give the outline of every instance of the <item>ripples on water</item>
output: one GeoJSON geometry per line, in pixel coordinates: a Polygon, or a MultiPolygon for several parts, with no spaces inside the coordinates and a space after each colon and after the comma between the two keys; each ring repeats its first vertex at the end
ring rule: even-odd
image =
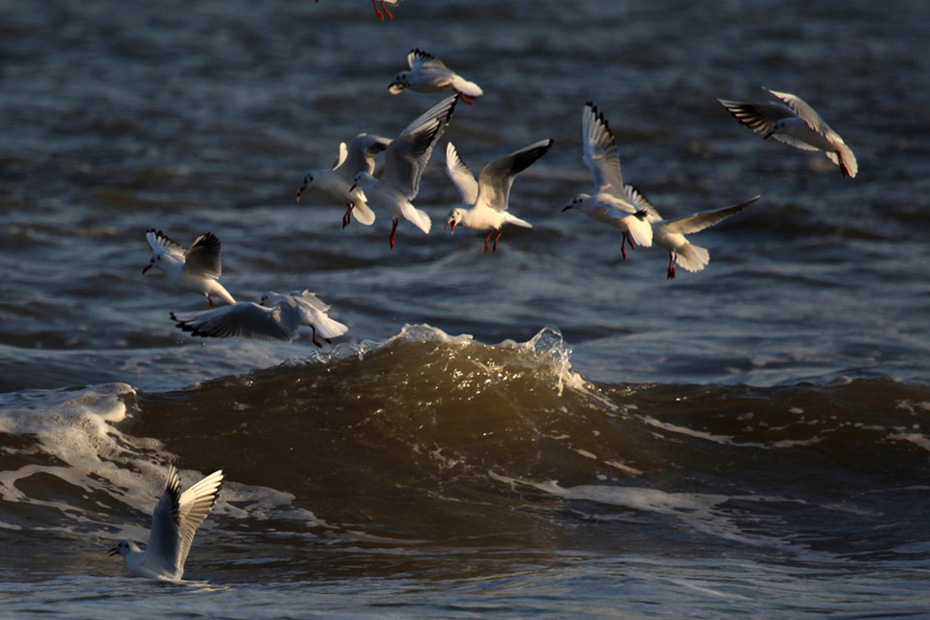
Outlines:
{"type": "Polygon", "coordinates": [[[8,597],[0,608],[17,617],[57,609],[61,615],[198,613],[225,617],[318,616],[547,617],[921,614],[925,606],[927,479],[928,336],[926,327],[927,151],[926,9],[866,3],[653,3],[639,7],[599,2],[404,2],[383,25],[365,1],[163,3],[129,9],[110,1],[50,1],[5,11],[0,45],[0,385],[0,563],[8,597]],[[433,100],[414,93],[388,96],[386,85],[415,45],[435,53],[486,89],[477,106],[460,106],[447,134],[474,167],[524,144],[552,136],[553,150],[516,180],[511,205],[534,229],[506,230],[497,255],[481,256],[482,233],[442,235],[437,225],[459,197],[443,173],[441,148],[423,179],[418,204],[435,218],[432,236],[400,225],[397,250],[388,250],[386,223],[340,230],[340,209],[293,202],[303,173],[333,160],[336,144],[363,130],[393,136],[433,100]],[[149,258],[143,232],[153,226],[186,244],[208,229],[224,241],[224,284],[239,297],[308,286],[319,293],[351,331],[334,352],[310,352],[308,343],[200,342],[172,328],[167,312],[201,309],[203,300],[172,290],[160,276],[139,274],[149,258]],[[708,270],[664,282],[666,256],[641,248],[622,264],[616,235],[560,208],[592,182],[581,161],[579,113],[589,98],[605,110],[617,137],[625,175],[670,215],[731,204],[762,192],[763,200],[697,240],[712,251],[708,270]],[[211,581],[179,588],[127,579],[104,550],[118,537],[142,538],[169,459],[177,461],[187,477],[223,466],[231,482],[195,544],[187,577],[211,581]],[[713,97],[751,97],[759,85],[798,93],[815,106],[857,152],[861,174],[850,183],[823,157],[763,142],[731,120],[713,97]]]}

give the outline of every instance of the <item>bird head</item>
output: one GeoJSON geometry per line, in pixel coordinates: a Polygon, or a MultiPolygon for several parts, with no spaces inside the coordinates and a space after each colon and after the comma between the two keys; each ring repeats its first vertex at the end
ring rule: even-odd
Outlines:
{"type": "Polygon", "coordinates": [[[464,214],[464,210],[460,208],[456,208],[451,211],[447,222],[445,228],[450,228],[450,234],[454,233],[454,230],[457,224],[460,223],[463,218],[464,214]]]}

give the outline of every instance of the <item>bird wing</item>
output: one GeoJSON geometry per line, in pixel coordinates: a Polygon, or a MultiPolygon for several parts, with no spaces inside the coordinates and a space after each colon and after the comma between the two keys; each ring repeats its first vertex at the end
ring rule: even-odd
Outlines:
{"type": "Polygon", "coordinates": [[[447,175],[452,181],[458,190],[463,203],[467,205],[474,205],[478,195],[478,183],[470,169],[460,157],[452,142],[448,142],[446,152],[446,171],[447,175]]]}
{"type": "Polygon", "coordinates": [[[354,137],[348,148],[348,157],[344,159],[341,168],[342,176],[351,182],[357,173],[363,171],[373,173],[375,168],[374,156],[387,148],[390,143],[388,139],[364,133],[354,137]]]}
{"type": "MultiPolygon", "coordinates": [[[[795,116],[795,112],[786,104],[779,102],[766,102],[758,103],[746,102],[717,98],[718,102],[735,118],[743,125],[764,136],[769,135],[775,122],[781,119],[795,116]]],[[[775,134],[775,138],[779,138],[779,134],[775,134]]]]}
{"type": "Polygon", "coordinates": [[[616,195],[623,195],[623,178],[615,139],[609,128],[607,120],[592,102],[587,102],[583,114],[583,160],[593,173],[595,181],[596,193],[612,193],[616,195]]]}
{"type": "Polygon", "coordinates": [[[483,203],[498,211],[507,211],[509,200],[509,193],[513,183],[515,175],[526,169],[545,154],[552,147],[553,139],[544,139],[510,153],[491,162],[484,167],[478,177],[479,195],[483,203]]]}
{"type": "Polygon", "coordinates": [[[216,236],[208,232],[198,237],[187,251],[185,255],[184,269],[190,273],[196,273],[216,278],[220,277],[222,271],[220,258],[221,242],[216,236]]]}
{"type": "Polygon", "coordinates": [[[445,64],[441,60],[429,53],[419,48],[415,48],[409,52],[407,58],[410,69],[415,70],[426,66],[430,66],[446,68],[445,64]]]}
{"type": "Polygon", "coordinates": [[[332,170],[336,170],[340,168],[345,161],[348,153],[346,144],[344,142],[340,142],[338,150],[337,156],[332,166],[332,170]]]}
{"type": "Polygon", "coordinates": [[[169,467],[165,488],[153,512],[151,529],[148,543],[142,561],[142,566],[160,575],[169,574],[173,576],[183,565],[180,561],[179,509],[180,487],[180,480],[176,469],[173,465],[169,467]]]}
{"type": "Polygon", "coordinates": [[[637,211],[644,210],[647,212],[647,216],[650,222],[654,222],[663,220],[661,216],[656,208],[635,185],[629,183],[624,185],[624,191],[629,202],[634,206],[637,211]]]}
{"type": "Polygon", "coordinates": [[[151,248],[154,253],[164,253],[171,254],[183,261],[185,252],[183,247],[159,230],[152,229],[146,232],[146,238],[151,248]]]}
{"type": "Polygon", "coordinates": [[[801,98],[789,93],[775,91],[762,87],[768,92],[775,97],[786,104],[803,120],[814,130],[822,134],[826,134],[832,131],[815,110],[801,98]]]}
{"type": "Polygon", "coordinates": [[[674,233],[687,234],[696,233],[716,224],[728,218],[737,213],[750,204],[762,197],[758,195],[749,200],[735,205],[719,209],[699,212],[669,221],[665,223],[665,227],[669,232],[674,233]]]}
{"type": "Polygon", "coordinates": [[[410,200],[418,193],[420,178],[430,157],[433,147],[444,131],[451,117],[460,96],[456,95],[443,100],[425,112],[404,129],[390,144],[386,149],[384,166],[379,184],[383,183],[410,200]]]}
{"type": "Polygon", "coordinates": [[[299,314],[295,311],[293,302],[289,303],[285,300],[267,308],[253,302],[239,302],[212,310],[181,317],[171,313],[171,319],[176,322],[177,327],[195,336],[220,338],[235,337],[263,340],[277,340],[290,341],[297,337],[300,323],[299,314]]]}
{"type": "Polygon", "coordinates": [[[178,501],[178,528],[180,536],[180,544],[178,552],[179,562],[178,566],[183,569],[184,564],[188,555],[196,530],[209,514],[217,500],[219,491],[224,483],[224,476],[222,470],[217,470],[187,489],[180,497],[178,501]]]}
{"type": "Polygon", "coordinates": [[[326,313],[329,307],[313,293],[306,290],[293,298],[297,304],[297,308],[304,324],[313,325],[319,335],[328,339],[344,335],[348,330],[347,326],[328,317],[326,313]]]}

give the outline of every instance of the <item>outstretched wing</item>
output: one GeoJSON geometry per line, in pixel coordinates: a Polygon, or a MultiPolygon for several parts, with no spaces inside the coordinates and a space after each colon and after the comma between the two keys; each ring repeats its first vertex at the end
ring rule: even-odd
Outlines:
{"type": "Polygon", "coordinates": [[[153,252],[157,254],[162,253],[172,254],[178,258],[183,260],[185,252],[183,247],[159,230],[150,229],[146,233],[146,238],[153,252]]]}
{"type": "Polygon", "coordinates": [[[752,103],[718,98],[717,100],[739,123],[764,136],[770,135],[774,124],[778,120],[794,116],[794,111],[784,103],[774,102],[752,103]]]}
{"type": "Polygon", "coordinates": [[[419,48],[415,48],[409,52],[407,58],[408,64],[411,70],[416,70],[423,67],[429,66],[447,68],[441,60],[429,53],[419,48]]]}
{"type": "Polygon", "coordinates": [[[384,168],[379,183],[387,184],[409,200],[415,197],[418,192],[420,179],[432,152],[433,147],[441,136],[450,120],[459,96],[455,95],[438,103],[412,122],[386,149],[384,168]]]}
{"type": "Polygon", "coordinates": [[[623,179],[616,142],[605,117],[592,102],[587,102],[583,112],[583,160],[592,172],[595,180],[596,193],[606,192],[619,196],[623,194],[623,179]]]}
{"type": "Polygon", "coordinates": [[[801,98],[789,93],[774,91],[763,87],[763,89],[786,104],[803,120],[814,130],[822,134],[826,134],[832,131],[815,110],[801,98]]]}
{"type": "Polygon", "coordinates": [[[447,175],[453,182],[460,194],[463,203],[467,205],[474,205],[478,195],[478,184],[473,174],[470,169],[460,157],[452,142],[447,143],[446,158],[446,169],[447,175]]]}
{"type": "Polygon", "coordinates": [[[184,269],[189,272],[219,278],[222,271],[220,258],[221,242],[216,236],[208,232],[198,237],[186,253],[184,269]]]}
{"type": "Polygon", "coordinates": [[[749,200],[729,207],[719,209],[700,212],[687,216],[666,222],[665,226],[668,231],[672,233],[690,234],[699,232],[709,227],[717,224],[737,213],[750,204],[762,197],[758,195],[749,200]]]}
{"type": "Polygon", "coordinates": [[[479,195],[483,203],[499,211],[504,211],[508,208],[509,194],[515,175],[526,169],[545,154],[552,147],[553,139],[544,139],[512,152],[491,162],[482,169],[478,179],[479,195]]]}
{"type": "Polygon", "coordinates": [[[159,575],[175,575],[183,565],[180,560],[179,512],[180,486],[180,480],[176,469],[173,465],[169,467],[165,488],[153,512],[151,529],[149,539],[142,562],[144,567],[159,575]]]}
{"type": "Polygon", "coordinates": [[[358,172],[365,171],[373,173],[375,168],[374,157],[377,153],[383,152],[387,148],[391,140],[370,134],[364,133],[356,136],[348,146],[348,157],[344,159],[341,172],[342,176],[351,182],[358,172]]]}
{"type": "Polygon", "coordinates": [[[220,338],[239,337],[262,340],[276,340],[289,341],[294,339],[298,334],[300,322],[299,314],[295,311],[293,303],[281,302],[269,308],[250,302],[238,302],[234,304],[187,316],[180,316],[170,313],[170,317],[175,322],[177,327],[195,336],[220,338]]]}
{"type": "Polygon", "coordinates": [[[180,536],[179,553],[179,568],[183,568],[191,546],[196,530],[208,515],[216,503],[219,492],[224,482],[224,475],[222,470],[217,470],[187,489],[180,497],[178,501],[178,528],[180,536]]]}

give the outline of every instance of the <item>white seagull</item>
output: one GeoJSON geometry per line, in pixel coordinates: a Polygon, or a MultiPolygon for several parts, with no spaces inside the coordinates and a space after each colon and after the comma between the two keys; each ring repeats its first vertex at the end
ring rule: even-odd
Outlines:
{"type": "Polygon", "coordinates": [[[779,101],[757,103],[718,99],[719,103],[743,125],[762,135],[764,139],[772,137],[780,141],[804,150],[822,150],[828,158],[839,167],[844,177],[854,178],[858,171],[858,165],[854,154],[839,135],[833,131],[815,110],[798,96],[788,93],[774,91],[762,87],[779,101]]]}
{"type": "Polygon", "coordinates": [[[169,469],[165,489],[154,510],[148,544],[143,552],[134,541],[121,540],[116,547],[109,551],[110,556],[119,554],[125,557],[131,576],[174,581],[180,580],[184,572],[184,566],[197,528],[206,518],[215,504],[224,480],[223,470],[216,471],[181,493],[179,476],[173,464],[169,469]]]}
{"type": "Polygon", "coordinates": [[[633,204],[649,213],[648,220],[654,228],[654,244],[668,251],[670,256],[667,271],[667,279],[675,278],[677,265],[692,273],[703,270],[709,262],[709,252],[706,248],[691,244],[685,235],[696,233],[717,224],[741,211],[745,207],[759,199],[760,194],[744,202],[724,208],[699,212],[670,220],[663,220],[655,208],[638,189],[631,184],[626,184],[625,189],[628,197],[633,204]]]}
{"type": "Polygon", "coordinates": [[[252,339],[291,341],[298,337],[300,325],[310,326],[313,330],[312,340],[315,345],[322,348],[322,344],[317,338],[317,332],[331,345],[331,339],[345,333],[348,329],[345,325],[329,318],[325,312],[330,308],[309,291],[297,292],[284,295],[271,291],[262,296],[260,305],[253,302],[239,302],[233,305],[185,316],[169,315],[179,328],[195,336],[220,338],[241,337],[252,339]]]}
{"type": "Polygon", "coordinates": [[[218,280],[222,273],[220,257],[221,244],[219,239],[209,232],[199,236],[186,252],[180,245],[161,232],[153,229],[146,232],[146,238],[152,250],[152,255],[149,263],[142,271],[143,275],[152,267],[158,267],[175,286],[183,290],[200,293],[207,297],[210,309],[214,307],[212,296],[218,297],[229,304],[235,304],[236,300],[227,291],[218,280]]]}
{"type": "MultiPolygon", "coordinates": [[[[388,9],[386,5],[397,6],[401,0],[372,0],[376,12],[381,20],[384,21],[385,15],[392,20],[393,16],[388,9]]],[[[315,0],[315,2],[319,2],[319,0],[315,0]]]]}
{"type": "Polygon", "coordinates": [[[449,68],[439,59],[423,50],[416,48],[408,53],[407,59],[410,70],[397,73],[389,87],[389,93],[397,95],[407,88],[417,92],[448,92],[453,91],[459,93],[464,102],[473,105],[473,99],[483,96],[483,90],[476,84],[463,78],[449,68]]]}
{"type": "Polygon", "coordinates": [[[438,103],[412,122],[390,143],[385,152],[385,160],[380,179],[376,178],[368,171],[358,172],[350,192],[359,187],[368,202],[386,210],[392,214],[392,227],[390,237],[390,245],[393,250],[398,222],[401,216],[410,221],[426,234],[430,231],[431,221],[427,213],[416,208],[411,202],[417,195],[421,176],[428,162],[434,146],[445,130],[450,120],[459,97],[455,95],[438,103]]]}
{"type": "Polygon", "coordinates": [[[365,171],[373,174],[375,167],[374,156],[386,149],[390,141],[384,138],[364,133],[354,138],[348,146],[342,141],[339,146],[339,154],[331,169],[326,169],[311,171],[304,177],[303,184],[297,189],[296,198],[298,202],[305,191],[316,194],[340,206],[349,205],[343,217],[343,229],[349,224],[353,213],[358,222],[366,226],[374,223],[375,215],[358,193],[349,191],[358,172],[365,171]]]}
{"type": "Polygon", "coordinates": [[[532,228],[531,224],[508,212],[509,195],[515,175],[526,169],[545,154],[553,144],[553,139],[545,139],[508,154],[489,163],[481,171],[477,180],[469,168],[459,156],[453,144],[449,142],[447,146],[446,161],[447,174],[459,191],[464,206],[452,210],[446,225],[453,234],[457,225],[476,230],[489,230],[484,246],[484,253],[488,252],[488,244],[493,233],[497,232],[492,251],[496,251],[497,244],[502,235],[503,225],[508,223],[527,228],[532,228]]]}
{"type": "Polygon", "coordinates": [[[647,247],[651,247],[653,236],[652,227],[647,220],[648,212],[633,205],[626,197],[616,143],[604,116],[593,103],[587,101],[583,113],[583,137],[584,149],[583,160],[593,173],[595,183],[594,194],[580,193],[573,198],[571,204],[563,208],[563,212],[573,208],[593,219],[616,228],[622,232],[621,250],[624,261],[626,257],[625,243],[629,243],[631,249],[635,249],[637,244],[647,247]]]}

